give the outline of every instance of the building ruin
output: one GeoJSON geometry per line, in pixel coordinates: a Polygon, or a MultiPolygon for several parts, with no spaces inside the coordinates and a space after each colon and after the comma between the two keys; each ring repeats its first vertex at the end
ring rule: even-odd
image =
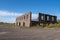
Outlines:
{"type": "Polygon", "coordinates": [[[32,19],[32,12],[28,12],[28,13],[20,16],[16,18],[16,25],[18,26],[25,27],[29,27],[34,26],[38,24],[39,25],[43,25],[44,26],[46,24],[52,24],[50,23],[54,24],[57,23],[57,16],[55,16],[47,14],[40,13],[38,14],[38,18],[36,19],[32,19]]]}

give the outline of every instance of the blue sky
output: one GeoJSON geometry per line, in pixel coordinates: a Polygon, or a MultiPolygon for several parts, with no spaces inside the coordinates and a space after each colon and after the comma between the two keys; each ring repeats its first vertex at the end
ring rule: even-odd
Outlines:
{"type": "Polygon", "coordinates": [[[56,19],[60,19],[60,0],[0,0],[0,22],[3,22],[14,23],[17,16],[19,16],[27,12],[31,11],[36,18],[36,14],[40,13],[39,12],[47,14],[55,15],[59,18],[56,19]]]}

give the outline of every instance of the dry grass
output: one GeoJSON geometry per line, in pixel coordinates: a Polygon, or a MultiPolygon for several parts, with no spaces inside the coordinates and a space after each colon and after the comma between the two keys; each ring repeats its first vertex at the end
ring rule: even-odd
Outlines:
{"type": "MultiPolygon", "coordinates": [[[[53,24],[48,25],[47,23],[45,27],[37,25],[35,26],[30,27],[30,28],[35,29],[47,28],[60,28],[60,20],[56,21],[59,23],[53,24]]],[[[20,29],[22,27],[17,26],[14,24],[6,23],[0,22],[0,28],[9,28],[20,29]]],[[[24,26],[23,28],[25,28],[24,26]]]]}
{"type": "Polygon", "coordinates": [[[5,23],[1,24],[0,22],[0,28],[10,28],[15,29],[19,29],[21,28],[15,25],[16,24],[5,23]]]}

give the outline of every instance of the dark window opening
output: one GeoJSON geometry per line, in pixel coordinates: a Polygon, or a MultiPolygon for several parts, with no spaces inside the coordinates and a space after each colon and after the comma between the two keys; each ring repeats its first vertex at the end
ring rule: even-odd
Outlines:
{"type": "Polygon", "coordinates": [[[21,25],[20,21],[19,23],[19,27],[21,25]]]}
{"type": "Polygon", "coordinates": [[[25,15],[24,19],[27,20],[28,19],[28,15],[25,15]]]}
{"type": "Polygon", "coordinates": [[[25,22],[23,22],[23,26],[25,26],[25,22]]]}

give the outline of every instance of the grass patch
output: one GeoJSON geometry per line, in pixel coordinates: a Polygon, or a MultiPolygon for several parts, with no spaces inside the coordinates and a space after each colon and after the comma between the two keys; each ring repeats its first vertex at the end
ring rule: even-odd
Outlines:
{"type": "Polygon", "coordinates": [[[0,28],[10,28],[19,29],[24,28],[22,29],[27,28],[34,28],[32,29],[36,28],[34,29],[38,28],[36,29],[47,28],[60,28],[60,20],[56,21],[59,23],[53,24],[48,24],[50,25],[46,24],[45,27],[38,25],[33,26],[29,27],[23,27],[17,26],[13,23],[6,23],[0,22],[0,28]]]}

